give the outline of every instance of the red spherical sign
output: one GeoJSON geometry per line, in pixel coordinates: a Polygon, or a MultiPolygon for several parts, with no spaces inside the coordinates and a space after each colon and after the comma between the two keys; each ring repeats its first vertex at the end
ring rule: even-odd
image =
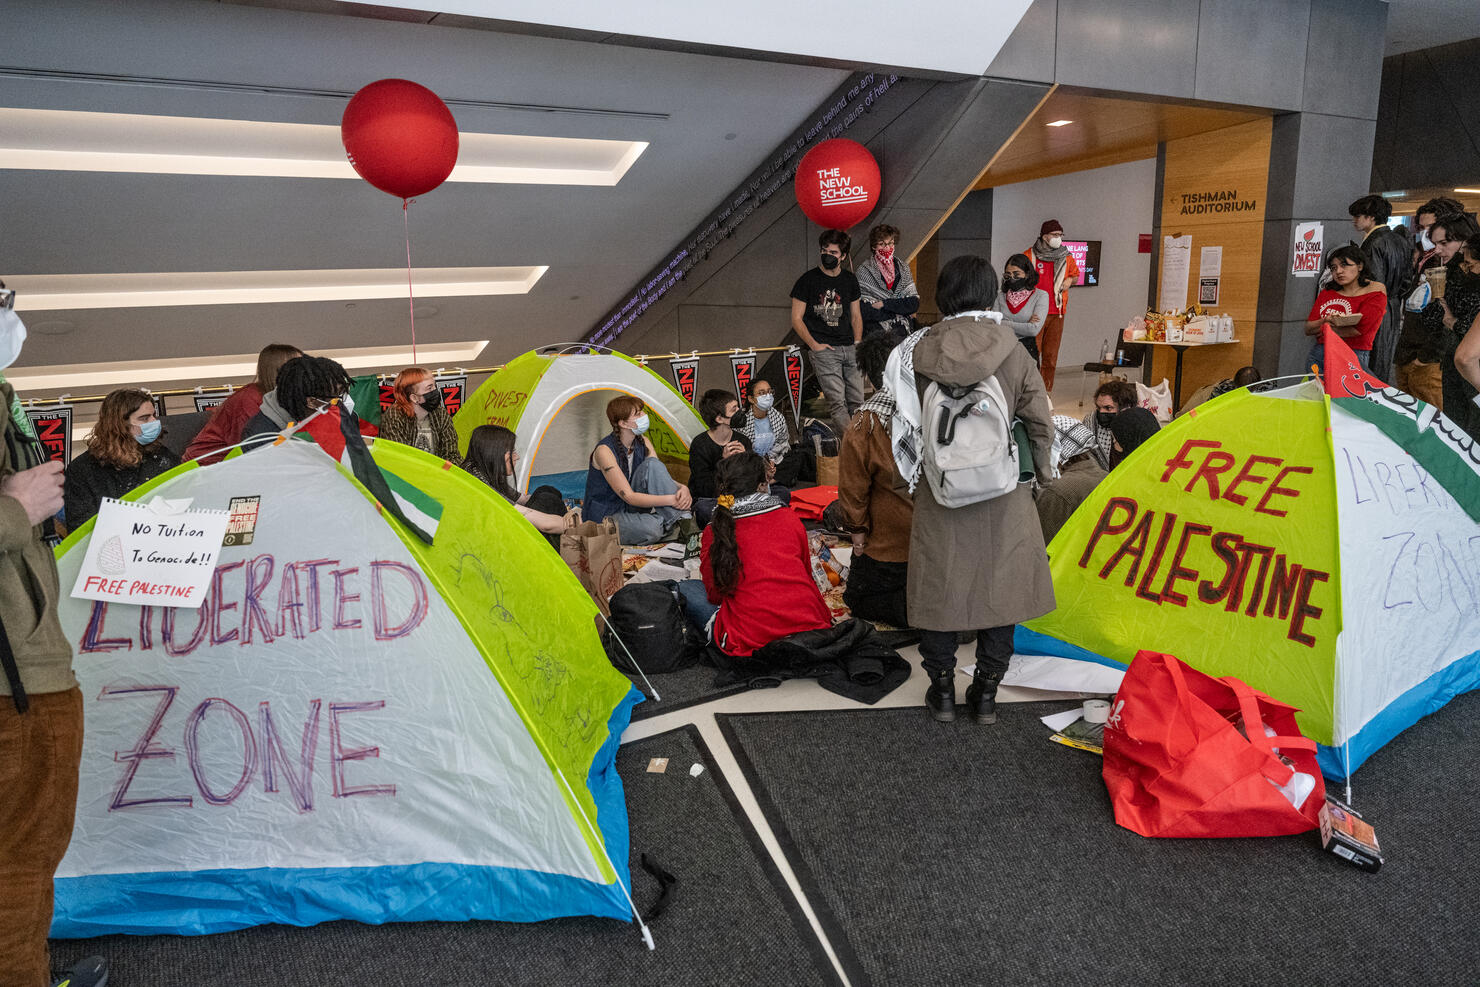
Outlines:
{"type": "Polygon", "coordinates": [[[409,198],[429,192],[446,180],[457,160],[459,139],[456,123],[445,103],[432,91],[416,83],[400,79],[385,79],[369,84],[357,92],[346,107],[341,124],[342,139],[348,158],[357,173],[373,186],[396,197],[409,198]]]}
{"type": "Polygon", "coordinates": [[[870,214],[879,201],[881,182],[879,164],[864,146],[852,140],[838,138],[822,142],[806,153],[798,164],[794,182],[797,201],[804,214],[813,222],[826,228],[846,229],[860,222],[870,214]]]}

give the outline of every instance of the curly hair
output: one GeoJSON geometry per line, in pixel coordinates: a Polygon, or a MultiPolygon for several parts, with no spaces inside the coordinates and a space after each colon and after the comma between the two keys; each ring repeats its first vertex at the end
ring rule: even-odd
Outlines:
{"type": "Polygon", "coordinates": [[[415,415],[415,407],[409,396],[412,389],[423,382],[433,378],[432,372],[422,367],[410,367],[399,372],[394,381],[392,389],[394,406],[408,417],[415,415]]]}
{"type": "MultiPolygon", "coordinates": [[[[743,572],[736,536],[736,521],[731,509],[721,505],[715,508],[710,524],[712,535],[710,557],[716,592],[723,598],[731,597],[737,592],[743,572]]],[[[758,454],[747,452],[722,459],[716,467],[716,479],[717,493],[722,497],[742,497],[756,492],[765,479],[765,460],[758,454]]]]}
{"type": "Polygon", "coordinates": [[[352,385],[352,380],[342,365],[326,357],[301,356],[287,361],[279,371],[276,391],[278,404],[295,420],[300,421],[307,417],[309,410],[307,402],[311,398],[328,401],[346,394],[352,385]]]}
{"type": "Polygon", "coordinates": [[[1135,385],[1128,381],[1116,378],[1101,384],[1094,393],[1094,398],[1105,396],[1111,397],[1118,409],[1123,410],[1138,404],[1139,397],[1135,385]]]}
{"type": "Polygon", "coordinates": [[[162,445],[162,438],[143,447],[131,431],[129,418],[141,405],[153,402],[149,391],[135,388],[125,388],[112,391],[103,400],[95,424],[87,439],[88,450],[97,460],[119,468],[132,468],[142,461],[146,449],[151,450],[162,445]]]}

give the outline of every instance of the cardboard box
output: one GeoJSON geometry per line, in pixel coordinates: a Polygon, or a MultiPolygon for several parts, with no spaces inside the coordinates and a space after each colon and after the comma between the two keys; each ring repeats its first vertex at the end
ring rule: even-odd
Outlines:
{"type": "Polygon", "coordinates": [[[1377,872],[1384,862],[1373,827],[1368,823],[1353,809],[1328,794],[1319,814],[1321,843],[1324,848],[1367,872],[1377,872]]]}
{"type": "Polygon", "coordinates": [[[1209,343],[1217,341],[1217,319],[1206,316],[1199,316],[1187,321],[1183,330],[1183,337],[1186,342],[1209,343]]]}

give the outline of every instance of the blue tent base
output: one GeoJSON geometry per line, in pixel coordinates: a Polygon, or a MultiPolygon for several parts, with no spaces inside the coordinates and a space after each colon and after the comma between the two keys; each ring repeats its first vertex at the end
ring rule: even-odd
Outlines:
{"type": "Polygon", "coordinates": [[[376,925],[388,922],[491,920],[528,922],[584,914],[630,921],[631,911],[621,886],[631,887],[628,860],[629,833],[623,785],[614,765],[617,749],[641,693],[632,687],[609,717],[609,737],[595,755],[586,782],[597,806],[597,823],[622,885],[607,885],[565,875],[511,868],[433,862],[404,865],[338,868],[266,868],[95,875],[55,880],[54,938],[79,938],[119,933],[201,935],[272,923],[305,926],[343,918],[376,925]]]}
{"type": "Polygon", "coordinates": [[[1107,658],[1096,653],[1030,629],[1020,624],[1015,628],[1014,649],[1016,653],[1027,655],[1043,655],[1073,659],[1095,663],[1122,670],[1129,666],[1125,663],[1107,658]]]}
{"type": "Polygon", "coordinates": [[[1442,708],[1457,696],[1480,688],[1480,649],[1463,658],[1458,659],[1395,699],[1370,720],[1345,744],[1338,747],[1318,746],[1318,760],[1323,773],[1328,778],[1342,782],[1372,755],[1413,724],[1442,708]],[[1349,751],[1350,769],[1344,766],[1349,751]]]}

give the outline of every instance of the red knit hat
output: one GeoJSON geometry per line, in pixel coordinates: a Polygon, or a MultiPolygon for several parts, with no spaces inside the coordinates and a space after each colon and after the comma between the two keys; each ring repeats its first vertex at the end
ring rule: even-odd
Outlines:
{"type": "Polygon", "coordinates": [[[1044,222],[1040,229],[1040,236],[1045,237],[1051,232],[1056,232],[1063,233],[1063,226],[1056,219],[1051,219],[1044,222]]]}

